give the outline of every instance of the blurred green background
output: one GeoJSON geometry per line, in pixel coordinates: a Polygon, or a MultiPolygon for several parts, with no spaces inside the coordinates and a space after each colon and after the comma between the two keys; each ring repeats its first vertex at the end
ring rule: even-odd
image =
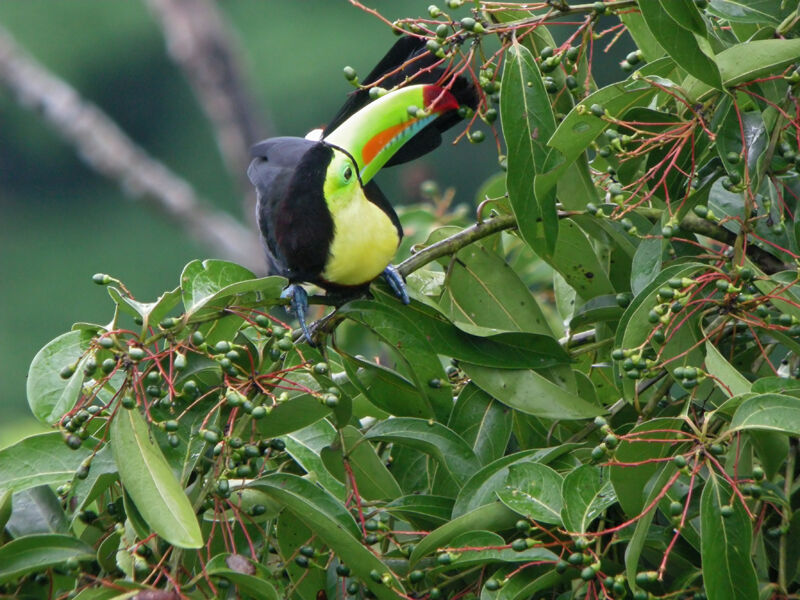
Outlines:
{"type": "MultiPolygon", "coordinates": [[[[28,365],[39,348],[78,321],[105,323],[112,318],[112,305],[105,290],[91,282],[93,272],[107,272],[121,279],[139,300],[149,301],[177,284],[182,265],[195,258],[214,258],[213,252],[189,239],[181,230],[142,202],[128,199],[117,184],[94,173],[36,112],[19,106],[9,90],[0,85],[0,360],[0,448],[38,427],[26,405],[25,384],[28,365]]],[[[170,61],[161,29],[144,2],[21,0],[0,3],[0,22],[31,55],[103,109],[142,147],[192,183],[200,197],[242,218],[242,197],[226,172],[211,129],[181,70],[170,61]]],[[[218,3],[238,41],[247,78],[257,104],[272,123],[275,135],[301,135],[330,118],[352,88],[342,77],[342,67],[349,64],[364,75],[396,39],[386,25],[342,0],[228,0],[218,3]]],[[[456,202],[471,203],[478,185],[497,169],[493,142],[478,146],[465,143],[444,147],[420,161],[385,172],[378,177],[392,202],[414,202],[419,181],[429,177],[457,189],[456,202]]],[[[390,18],[426,15],[426,0],[373,0],[366,3],[390,18]]]]}

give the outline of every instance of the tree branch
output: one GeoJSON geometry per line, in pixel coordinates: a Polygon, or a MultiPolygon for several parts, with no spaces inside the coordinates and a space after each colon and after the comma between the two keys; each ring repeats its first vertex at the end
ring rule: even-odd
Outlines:
{"type": "Polygon", "coordinates": [[[246,213],[248,218],[252,212],[252,188],[246,177],[246,169],[249,162],[249,147],[273,127],[265,127],[255,110],[253,100],[240,67],[239,49],[217,6],[207,0],[147,0],[150,9],[159,20],[163,29],[169,54],[185,73],[189,82],[214,129],[221,155],[230,173],[234,176],[242,191],[247,192],[246,213]]]}
{"type": "Polygon", "coordinates": [[[425,265],[442,256],[456,253],[457,251],[473,242],[498,232],[516,227],[516,220],[513,215],[507,214],[495,217],[489,220],[482,221],[465,229],[460,232],[427,247],[408,258],[397,266],[398,270],[404,277],[425,265]]]}
{"type": "Polygon", "coordinates": [[[202,244],[210,247],[222,257],[238,262],[257,272],[264,272],[263,252],[255,234],[228,214],[210,208],[199,200],[190,184],[153,158],[137,145],[99,108],[83,98],[68,84],[50,72],[18,46],[10,34],[0,26],[0,81],[16,94],[21,104],[40,111],[44,118],[65,140],[73,145],[79,155],[96,171],[118,182],[122,188],[133,196],[145,198],[202,244]]]}

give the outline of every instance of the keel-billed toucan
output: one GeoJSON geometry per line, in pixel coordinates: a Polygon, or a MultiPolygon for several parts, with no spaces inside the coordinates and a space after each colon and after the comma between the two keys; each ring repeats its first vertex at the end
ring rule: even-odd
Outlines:
{"type": "Polygon", "coordinates": [[[312,340],[306,325],[307,295],[299,282],[311,282],[329,291],[361,290],[382,272],[395,293],[407,304],[408,298],[403,280],[391,263],[403,234],[396,213],[372,178],[381,167],[409,161],[430,151],[441,143],[441,133],[459,121],[459,106],[476,107],[477,97],[472,82],[463,77],[449,77],[426,49],[424,40],[404,36],[393,46],[322,133],[321,140],[290,137],[270,138],[255,145],[248,175],[257,190],[257,219],[272,271],[290,280],[283,297],[289,297],[308,341],[312,340]],[[378,81],[384,89],[397,88],[370,102],[368,86],[378,81]]]}

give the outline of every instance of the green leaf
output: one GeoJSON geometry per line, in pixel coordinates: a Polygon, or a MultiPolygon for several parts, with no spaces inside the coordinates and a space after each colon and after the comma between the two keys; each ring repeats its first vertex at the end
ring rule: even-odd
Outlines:
{"type": "Polygon", "coordinates": [[[673,21],[681,27],[702,37],[707,37],[707,29],[706,24],[700,11],[693,0],[658,0],[662,10],[669,14],[673,21]]]}
{"type": "Polygon", "coordinates": [[[554,562],[558,561],[558,556],[546,548],[535,546],[519,552],[510,548],[499,549],[498,547],[507,545],[502,536],[490,531],[478,531],[464,532],[449,542],[450,552],[454,557],[451,563],[441,570],[463,569],[478,565],[486,565],[499,562],[505,562],[509,563],[541,561],[554,562]]]}
{"type": "Polygon", "coordinates": [[[58,432],[50,432],[27,437],[12,445],[0,450],[0,497],[6,492],[13,492],[41,485],[58,485],[71,480],[81,463],[91,454],[91,450],[81,447],[76,450],[66,450],[63,435],[58,432]]]}
{"type": "Polygon", "coordinates": [[[512,424],[512,415],[510,410],[470,382],[462,390],[455,403],[447,426],[461,436],[473,449],[480,462],[485,465],[503,456],[511,434],[512,424]]]}
{"type": "Polygon", "coordinates": [[[181,548],[199,548],[203,546],[203,537],[191,504],[160,450],[153,440],[149,429],[138,410],[118,410],[111,422],[110,431],[113,453],[121,481],[136,507],[152,529],[166,541],[181,548]]]}
{"type": "Polygon", "coordinates": [[[440,423],[418,419],[400,417],[379,422],[367,432],[364,439],[387,441],[411,447],[425,453],[437,461],[460,486],[480,467],[480,462],[468,444],[454,432],[440,423]]]}
{"type": "Polygon", "coordinates": [[[800,398],[778,394],[763,394],[746,399],[739,407],[733,416],[729,429],[730,431],[747,430],[772,431],[784,433],[795,436],[800,436],[800,398]]]}
{"type": "Polygon", "coordinates": [[[586,464],[579,467],[570,472],[564,479],[562,487],[562,494],[564,503],[561,515],[565,527],[572,532],[585,533],[593,520],[602,514],[604,510],[617,502],[616,495],[609,479],[603,476],[601,469],[595,466],[586,464]]]}
{"type": "Polygon", "coordinates": [[[266,438],[279,436],[299,430],[316,422],[330,414],[330,409],[320,403],[319,399],[309,394],[301,394],[279,403],[274,407],[267,417],[259,420],[256,425],[261,435],[266,438]]]}
{"type": "Polygon", "coordinates": [[[631,433],[639,434],[628,440],[621,441],[614,455],[615,461],[619,463],[638,463],[634,466],[611,465],[610,470],[610,478],[620,504],[626,515],[632,518],[641,513],[646,504],[646,497],[651,489],[649,483],[660,469],[661,464],[653,460],[676,454],[675,445],[667,441],[677,437],[676,430],[680,430],[682,423],[681,419],[657,418],[642,423],[632,429],[631,433]]]}
{"type": "Polygon", "coordinates": [[[36,418],[47,424],[54,424],[67,412],[74,407],[80,396],[84,376],[80,359],[90,347],[91,333],[85,330],[68,332],[56,338],[43,347],[35,356],[29,368],[27,382],[27,397],[30,408],[36,418]],[[74,373],[66,380],[61,377],[62,370],[72,365],[74,373]]]}
{"type": "Polygon", "coordinates": [[[511,205],[517,220],[519,231],[525,241],[539,254],[550,254],[554,251],[558,232],[558,219],[555,204],[555,194],[552,189],[542,194],[534,194],[532,183],[535,174],[549,171],[554,165],[546,145],[556,128],[555,120],[539,69],[530,50],[518,44],[515,37],[506,57],[501,84],[501,104],[500,109],[504,136],[508,150],[507,188],[511,205]]]}
{"type": "MultiPolygon", "coordinates": [[[[713,53],[709,56],[710,49],[707,44],[699,43],[704,38],[699,38],[693,33],[676,22],[669,13],[677,10],[667,12],[661,0],[639,0],[638,5],[648,27],[659,43],[675,61],[682,68],[701,81],[714,88],[722,89],[722,79],[716,63],[713,58],[713,53]]],[[[672,3],[682,4],[682,0],[666,0],[672,3]]],[[[683,24],[689,26],[691,22],[683,24]]],[[[688,10],[684,7],[684,13],[688,10]]]]}
{"type": "Polygon", "coordinates": [[[252,482],[249,487],[259,490],[271,496],[288,510],[295,519],[301,522],[308,528],[337,555],[345,558],[355,577],[361,579],[374,595],[381,600],[395,600],[398,593],[403,593],[403,587],[390,570],[362,544],[358,526],[346,508],[326,492],[305,479],[289,474],[275,473],[252,482]],[[376,583],[369,575],[372,570],[389,574],[391,580],[389,585],[376,583]]]}
{"type": "Polygon", "coordinates": [[[604,295],[593,298],[579,307],[575,312],[570,322],[569,329],[573,332],[578,331],[585,326],[601,322],[614,321],[619,320],[623,313],[623,309],[618,303],[616,294],[612,295],[604,295]]]}
{"type": "Polygon", "coordinates": [[[339,313],[364,324],[377,332],[395,347],[405,339],[417,345],[420,339],[425,340],[434,353],[493,368],[544,368],[570,362],[569,356],[553,337],[546,335],[510,332],[486,336],[472,335],[456,327],[434,309],[415,301],[406,307],[392,299],[392,305],[366,301],[353,301],[339,309],[339,313]]]}
{"type": "MultiPolygon", "coordinates": [[[[646,85],[632,76],[623,82],[611,84],[593,93],[574,107],[560,123],[548,142],[549,146],[562,155],[566,160],[556,168],[548,172],[546,176],[538,175],[536,183],[537,194],[556,185],[567,165],[571,164],[580,156],[584,154],[594,140],[610,125],[609,121],[593,114],[589,108],[595,104],[601,106],[611,117],[619,118],[633,106],[646,106],[657,90],[654,86],[646,85]]],[[[664,58],[645,65],[639,72],[642,76],[665,76],[676,67],[671,59],[664,58]]]]}
{"type": "Polygon", "coordinates": [[[381,410],[392,415],[422,418],[434,418],[436,414],[428,396],[420,392],[414,384],[395,371],[384,366],[366,360],[361,357],[348,354],[340,349],[339,353],[342,357],[345,368],[351,381],[369,402],[381,410]]]}
{"type": "Polygon", "coordinates": [[[751,388],[750,382],[734,367],[725,359],[714,344],[708,340],[705,342],[706,358],[705,362],[707,371],[712,375],[718,379],[715,382],[720,389],[729,396],[733,396],[749,392],[751,388]]]}
{"type": "Polygon", "coordinates": [[[6,524],[6,529],[11,536],[17,538],[34,534],[67,533],[69,529],[69,522],[60,500],[50,486],[43,485],[17,492],[12,495],[12,512],[6,524]]]}
{"type": "MultiPolygon", "coordinates": [[[[639,571],[639,561],[646,544],[651,539],[651,524],[657,512],[654,508],[644,514],[638,513],[640,517],[636,522],[635,528],[625,553],[625,564],[629,585],[637,590],[639,586],[635,584],[636,575],[639,571]]],[[[676,471],[676,467],[671,463],[665,464],[656,464],[652,486],[648,486],[647,490],[640,490],[641,494],[648,493],[642,507],[649,506],[655,499],[676,471]]]]}
{"type": "Polygon", "coordinates": [[[95,553],[92,547],[72,536],[52,534],[37,534],[19,538],[11,541],[0,548],[0,585],[9,582],[28,574],[64,564],[68,560],[75,559],[82,561],[89,561],[94,559],[95,553]]]}
{"type": "Polygon", "coordinates": [[[426,529],[433,529],[442,525],[450,520],[454,502],[452,498],[426,494],[414,494],[399,497],[384,506],[386,511],[416,526],[420,526],[426,529]]]}
{"type": "MultiPolygon", "coordinates": [[[[768,75],[779,73],[787,66],[795,62],[800,54],[800,39],[775,39],[747,41],[728,48],[717,54],[716,61],[725,87],[730,87],[768,75]]],[[[681,87],[685,90],[687,98],[692,102],[704,99],[714,90],[706,83],[690,76],[683,83],[681,87]]]]}
{"type": "Polygon", "coordinates": [[[485,244],[474,243],[459,251],[448,265],[445,291],[440,302],[447,316],[455,322],[507,331],[518,331],[548,335],[553,335],[541,308],[528,288],[510,266],[495,252],[487,248],[485,244]]]}
{"type": "Polygon", "coordinates": [[[161,295],[155,302],[149,303],[139,302],[129,297],[113,286],[108,286],[108,293],[121,310],[142,320],[140,340],[145,338],[151,327],[157,327],[160,322],[181,300],[181,289],[177,288],[161,295]]]}
{"type": "Polygon", "coordinates": [[[657,276],[662,271],[662,257],[667,244],[666,239],[661,236],[662,222],[658,221],[648,233],[650,237],[646,237],[638,245],[631,264],[631,290],[635,296],[646,288],[657,276]]]}
{"type": "Polygon", "coordinates": [[[345,486],[328,472],[320,456],[320,452],[333,441],[336,435],[336,429],[327,420],[321,419],[315,423],[287,435],[283,440],[286,446],[286,451],[306,472],[310,474],[330,493],[341,500],[345,499],[345,486]]]}
{"type": "Polygon", "coordinates": [[[710,600],[749,600],[758,596],[757,578],[750,555],[752,539],[752,526],[745,510],[726,481],[711,472],[702,492],[700,509],[701,529],[701,553],[705,591],[710,600]],[[732,514],[723,517],[722,510],[723,506],[731,506],[733,510],[732,514]]]}
{"type": "Polygon", "coordinates": [[[453,518],[469,512],[482,505],[494,502],[496,498],[495,492],[503,486],[509,472],[508,467],[513,464],[525,462],[537,462],[546,464],[575,449],[577,446],[573,444],[564,444],[551,448],[526,450],[506,455],[483,467],[472,476],[464,485],[457,496],[453,511],[453,518]]]}
{"type": "Polygon", "coordinates": [[[605,413],[603,408],[589,403],[574,394],[563,389],[533,370],[496,370],[462,362],[461,367],[475,384],[503,404],[521,412],[542,418],[569,420],[591,418],[605,413]]]}
{"type": "Polygon", "coordinates": [[[415,547],[409,559],[409,567],[413,568],[421,559],[440,548],[445,547],[460,534],[479,529],[486,529],[496,531],[510,528],[519,517],[515,512],[508,509],[505,505],[498,501],[481,506],[450,521],[426,535],[415,547]]]}
{"type": "Polygon", "coordinates": [[[563,483],[563,478],[556,471],[542,464],[529,462],[510,465],[503,489],[496,491],[497,496],[507,507],[528,518],[545,523],[562,524],[561,514],[563,506],[563,501],[561,490],[563,483]]]}
{"type": "Polygon", "coordinates": [[[280,277],[268,277],[256,279],[253,273],[238,264],[220,260],[195,260],[186,265],[181,275],[181,294],[186,314],[197,315],[203,308],[207,308],[211,303],[228,297],[247,294],[253,294],[263,302],[278,299],[287,281],[280,277]]]}
{"type": "Polygon", "coordinates": [[[323,449],[321,453],[322,460],[329,472],[342,482],[347,481],[347,474],[344,467],[345,459],[350,467],[358,489],[359,495],[368,501],[383,500],[390,500],[402,495],[401,489],[383,462],[369,443],[363,443],[365,439],[358,429],[352,426],[348,426],[341,430],[331,446],[323,449]]]}
{"type": "Polygon", "coordinates": [[[221,576],[237,586],[240,597],[249,596],[263,600],[278,600],[279,596],[276,590],[268,581],[272,579],[272,575],[266,567],[240,554],[223,553],[215,556],[207,562],[204,569],[206,574],[210,576],[221,576]]]}
{"type": "Polygon", "coordinates": [[[790,6],[780,0],[711,0],[707,9],[709,13],[718,16],[731,22],[777,26],[788,13],[790,6]]]}
{"type": "Polygon", "coordinates": [[[547,261],[558,271],[582,299],[586,300],[603,295],[615,294],[615,290],[608,277],[606,270],[602,265],[586,235],[576,223],[569,219],[564,219],[559,222],[559,235],[555,251],[552,257],[547,257],[547,261]]]}

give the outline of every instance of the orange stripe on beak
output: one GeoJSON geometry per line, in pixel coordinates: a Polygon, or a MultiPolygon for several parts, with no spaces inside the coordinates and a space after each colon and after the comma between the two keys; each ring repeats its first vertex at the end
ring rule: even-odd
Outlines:
{"type": "Polygon", "coordinates": [[[386,147],[391,140],[414,123],[414,119],[406,122],[390,127],[380,132],[371,138],[363,147],[361,152],[363,164],[366,165],[370,163],[384,147],[386,147]]]}

